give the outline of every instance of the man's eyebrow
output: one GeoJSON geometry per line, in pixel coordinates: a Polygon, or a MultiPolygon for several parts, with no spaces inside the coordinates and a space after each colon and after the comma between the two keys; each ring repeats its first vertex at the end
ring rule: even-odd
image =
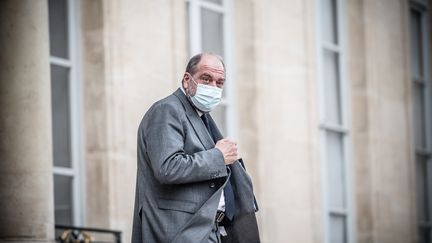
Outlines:
{"type": "Polygon", "coordinates": [[[212,78],[214,77],[210,74],[208,73],[203,73],[202,72],[201,77],[204,76],[208,76],[212,78]]]}
{"type": "MultiPolygon", "coordinates": [[[[209,73],[205,72],[201,74],[200,77],[210,77],[212,80],[215,79],[214,76],[209,73]]],[[[216,80],[217,81],[224,81],[225,83],[225,76],[221,78],[216,80]]]]}
{"type": "Polygon", "coordinates": [[[224,76],[219,79],[217,80],[220,81],[225,81],[225,76],[224,76]]]}

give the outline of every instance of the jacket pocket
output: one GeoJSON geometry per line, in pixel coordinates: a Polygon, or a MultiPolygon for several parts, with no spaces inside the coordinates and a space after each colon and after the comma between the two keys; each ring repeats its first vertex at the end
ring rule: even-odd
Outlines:
{"type": "Polygon", "coordinates": [[[190,213],[195,213],[197,209],[198,204],[194,202],[181,200],[176,200],[161,198],[159,198],[158,203],[158,205],[159,209],[172,210],[190,213]]]}

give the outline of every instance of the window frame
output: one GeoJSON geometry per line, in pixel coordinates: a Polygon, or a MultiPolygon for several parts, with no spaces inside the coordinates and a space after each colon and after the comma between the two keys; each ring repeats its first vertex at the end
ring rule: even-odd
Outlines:
{"type": "Polygon", "coordinates": [[[189,55],[192,56],[198,53],[202,52],[202,38],[201,25],[202,21],[201,16],[201,8],[202,8],[219,13],[223,15],[223,28],[224,36],[223,40],[224,52],[224,60],[226,71],[226,81],[224,85],[224,96],[219,105],[225,107],[225,114],[226,134],[223,135],[235,138],[236,136],[236,128],[235,130],[236,118],[235,111],[236,109],[234,97],[235,92],[234,73],[235,68],[233,63],[232,38],[232,28],[233,24],[232,11],[232,0],[222,0],[220,4],[210,2],[203,0],[186,0],[186,6],[188,9],[188,21],[186,22],[189,33],[185,33],[188,37],[189,55]]]}
{"type": "Polygon", "coordinates": [[[64,0],[67,2],[68,40],[68,58],[57,57],[50,54],[49,61],[50,67],[53,65],[69,69],[69,77],[68,81],[69,89],[70,130],[71,168],[56,166],[53,163],[53,175],[64,176],[72,178],[72,224],[75,226],[82,226],[84,221],[84,204],[85,198],[84,189],[83,165],[84,157],[83,153],[84,143],[82,132],[83,131],[82,122],[82,99],[81,92],[82,88],[81,77],[81,72],[79,64],[80,56],[80,44],[79,46],[80,34],[79,30],[80,24],[80,0],[64,0]]]}
{"type": "Polygon", "coordinates": [[[324,243],[331,243],[330,237],[331,231],[330,225],[331,215],[342,215],[345,217],[346,239],[348,243],[354,243],[356,238],[355,231],[355,216],[354,211],[353,188],[354,175],[352,165],[351,116],[351,98],[350,85],[347,73],[347,59],[348,53],[346,45],[347,41],[346,27],[345,0],[334,0],[335,8],[334,16],[335,20],[336,43],[327,42],[322,35],[324,29],[322,20],[323,0],[316,0],[316,17],[315,24],[317,29],[316,42],[317,77],[318,85],[317,84],[319,119],[319,134],[320,150],[321,170],[322,210],[322,221],[324,232],[324,243]],[[328,174],[327,150],[328,143],[326,142],[329,131],[342,136],[342,154],[344,186],[344,200],[347,205],[343,208],[331,208],[329,204],[330,193],[329,189],[328,174]],[[340,118],[340,124],[326,121],[325,81],[324,72],[325,58],[325,51],[329,51],[337,55],[337,72],[339,91],[340,118]]]}
{"type": "MultiPolygon", "coordinates": [[[[432,82],[430,74],[430,64],[431,66],[430,57],[430,28],[429,24],[430,18],[430,9],[427,1],[415,0],[409,0],[408,17],[409,21],[408,26],[410,26],[409,31],[409,40],[412,41],[411,17],[412,11],[416,11],[421,17],[421,28],[420,32],[421,44],[422,53],[426,53],[422,57],[422,62],[421,64],[423,69],[424,75],[419,77],[415,76],[412,69],[410,75],[410,82],[412,89],[416,83],[423,85],[422,90],[424,96],[423,100],[425,116],[425,130],[426,134],[425,139],[426,146],[421,148],[417,147],[415,127],[413,130],[414,157],[413,161],[414,161],[416,170],[415,175],[417,178],[417,169],[418,165],[417,156],[426,157],[426,166],[432,166],[432,87],[432,82]]],[[[429,174],[429,178],[425,178],[427,182],[429,191],[429,195],[427,195],[428,200],[429,220],[425,221],[419,219],[418,210],[416,211],[417,219],[416,217],[417,227],[417,236],[419,240],[419,233],[420,229],[429,229],[429,235],[432,242],[432,174],[429,174]]],[[[410,43],[409,51],[409,55],[412,56],[412,43],[410,43]]],[[[415,113],[412,114],[413,120],[413,125],[415,125],[415,113]]],[[[416,181],[415,187],[417,196],[418,193],[418,186],[416,181]]],[[[412,108],[416,104],[412,100],[413,103],[412,108]]],[[[416,203],[416,208],[419,206],[416,203]]],[[[411,64],[412,59],[410,59],[411,64]]]]}

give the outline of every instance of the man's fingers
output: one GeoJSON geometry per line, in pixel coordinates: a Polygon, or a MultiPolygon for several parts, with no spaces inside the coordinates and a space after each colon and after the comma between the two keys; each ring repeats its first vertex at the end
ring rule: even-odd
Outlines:
{"type": "Polygon", "coordinates": [[[238,155],[237,143],[234,141],[225,138],[220,140],[216,143],[216,147],[223,153],[225,162],[226,164],[230,164],[234,163],[237,159],[238,155]]]}

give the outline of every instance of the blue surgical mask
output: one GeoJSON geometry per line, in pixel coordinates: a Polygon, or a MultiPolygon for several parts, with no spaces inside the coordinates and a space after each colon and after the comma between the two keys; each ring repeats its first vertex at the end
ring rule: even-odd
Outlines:
{"type": "Polygon", "coordinates": [[[213,109],[220,103],[222,96],[222,89],[217,87],[211,86],[209,85],[199,84],[190,76],[192,80],[197,86],[197,87],[195,95],[190,97],[192,102],[195,106],[195,107],[204,112],[209,112],[213,109]]]}

